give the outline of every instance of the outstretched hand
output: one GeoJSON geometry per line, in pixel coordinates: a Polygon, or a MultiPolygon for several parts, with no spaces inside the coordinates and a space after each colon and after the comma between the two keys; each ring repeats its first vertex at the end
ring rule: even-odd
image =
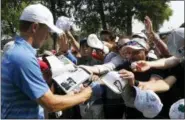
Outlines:
{"type": "Polygon", "coordinates": [[[147,16],[146,16],[144,21],[145,27],[147,33],[152,33],[153,31],[153,27],[151,19],[147,16]]]}
{"type": "Polygon", "coordinates": [[[119,71],[120,77],[125,80],[128,80],[129,85],[134,86],[135,81],[135,77],[133,73],[130,71],[128,71],[124,69],[123,69],[119,71]]]}
{"type": "Polygon", "coordinates": [[[144,72],[150,69],[151,68],[150,64],[146,61],[137,61],[136,64],[137,64],[135,69],[132,70],[135,72],[144,72]]]}

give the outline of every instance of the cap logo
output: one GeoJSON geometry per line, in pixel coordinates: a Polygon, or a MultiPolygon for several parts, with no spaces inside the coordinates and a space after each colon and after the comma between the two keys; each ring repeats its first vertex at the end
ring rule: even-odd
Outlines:
{"type": "Polygon", "coordinates": [[[147,98],[147,102],[153,101],[152,102],[156,101],[156,98],[153,96],[151,94],[150,96],[148,92],[146,95],[148,99],[147,98]]]}
{"type": "Polygon", "coordinates": [[[185,106],[182,104],[181,103],[178,107],[178,111],[183,112],[184,114],[185,110],[185,106]]]}

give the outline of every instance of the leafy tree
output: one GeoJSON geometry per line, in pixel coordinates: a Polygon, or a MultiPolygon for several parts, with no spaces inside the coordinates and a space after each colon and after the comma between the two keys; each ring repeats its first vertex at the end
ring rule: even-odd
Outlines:
{"type": "MultiPolygon", "coordinates": [[[[102,29],[108,29],[117,33],[127,33],[128,35],[132,34],[132,22],[133,18],[137,19],[140,21],[144,20],[145,15],[148,15],[152,19],[153,23],[154,30],[158,30],[165,20],[169,20],[169,18],[173,13],[168,4],[170,2],[167,0],[111,0],[66,0],[68,1],[60,0],[12,0],[2,0],[2,7],[1,11],[2,15],[2,20],[1,25],[4,33],[11,35],[13,35],[17,32],[18,24],[19,17],[24,7],[31,3],[36,2],[42,3],[46,6],[52,11],[55,23],[57,18],[62,15],[69,17],[74,16],[77,24],[81,29],[81,35],[86,36],[91,33],[98,33],[102,29]]],[[[52,38],[56,39],[56,35],[52,38]]]]}
{"type": "Polygon", "coordinates": [[[128,35],[132,34],[132,19],[135,18],[143,22],[145,15],[147,15],[152,19],[155,31],[156,30],[158,30],[160,26],[165,20],[169,20],[169,18],[172,14],[172,10],[169,8],[168,1],[166,0],[161,1],[159,0],[107,0],[81,0],[80,2],[77,0],[78,1],[75,7],[75,16],[78,22],[82,29],[83,28],[87,29],[88,33],[100,30],[101,28],[106,29],[112,29],[110,30],[115,31],[117,30],[122,32],[126,32],[128,35]]]}

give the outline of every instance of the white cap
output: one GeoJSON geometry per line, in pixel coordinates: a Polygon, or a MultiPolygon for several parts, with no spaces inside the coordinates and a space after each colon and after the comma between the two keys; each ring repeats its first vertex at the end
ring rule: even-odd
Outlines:
{"type": "Polygon", "coordinates": [[[71,27],[73,27],[74,21],[72,18],[64,17],[66,16],[62,16],[58,18],[56,22],[56,26],[61,29],[65,31],[66,31],[70,30],[71,27]]]}
{"type": "Polygon", "coordinates": [[[54,32],[57,32],[55,33],[60,34],[64,31],[62,31],[55,26],[54,23],[53,16],[50,10],[46,7],[41,4],[33,4],[28,6],[23,10],[23,11],[20,17],[20,21],[21,20],[27,21],[34,22],[45,24],[54,32]]]}
{"type": "Polygon", "coordinates": [[[149,48],[149,47],[146,41],[142,38],[132,38],[132,40],[131,40],[124,44],[127,44],[123,47],[127,47],[137,50],[142,50],[143,49],[148,50],[149,48]]]}
{"type": "Polygon", "coordinates": [[[145,33],[141,32],[140,33],[136,33],[132,35],[132,38],[138,37],[141,38],[145,38],[143,39],[148,40],[147,35],[146,37],[145,33]]]}
{"type": "Polygon", "coordinates": [[[95,49],[98,49],[103,50],[105,54],[108,54],[109,53],[109,49],[106,45],[105,46],[103,42],[99,40],[97,36],[94,34],[90,34],[87,39],[87,43],[89,47],[91,47],[95,49]]]}
{"type": "Polygon", "coordinates": [[[154,53],[154,50],[150,50],[147,55],[149,58],[158,59],[157,55],[154,53]]]}
{"type": "Polygon", "coordinates": [[[120,77],[120,74],[119,73],[115,71],[110,71],[112,72],[108,72],[102,79],[103,82],[114,92],[118,94],[121,94],[122,92],[122,91],[127,83],[127,81],[126,80],[122,80],[120,77]],[[120,85],[121,82],[121,87],[120,85]]]}
{"type": "Polygon", "coordinates": [[[157,116],[160,112],[162,110],[163,104],[162,104],[160,99],[157,95],[157,94],[150,90],[142,90],[139,88],[134,86],[134,87],[136,91],[136,95],[134,103],[134,105],[136,108],[138,110],[143,113],[143,116],[149,118],[153,118],[157,116]]]}
{"type": "Polygon", "coordinates": [[[169,112],[170,119],[185,119],[184,112],[185,114],[184,109],[185,111],[184,101],[185,99],[181,99],[179,100],[172,105],[169,112]]]}
{"type": "Polygon", "coordinates": [[[12,47],[14,46],[14,41],[10,41],[4,45],[3,49],[3,53],[4,53],[12,47]]]}
{"type": "Polygon", "coordinates": [[[169,52],[173,55],[177,57],[183,57],[184,55],[184,28],[178,28],[174,30],[168,35],[168,39],[167,43],[169,52]]]}

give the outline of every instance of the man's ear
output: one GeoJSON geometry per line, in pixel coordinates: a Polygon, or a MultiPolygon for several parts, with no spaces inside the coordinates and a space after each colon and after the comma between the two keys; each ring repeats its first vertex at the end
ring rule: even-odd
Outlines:
{"type": "Polygon", "coordinates": [[[33,23],[30,27],[30,31],[31,33],[35,33],[39,28],[39,24],[37,23],[33,23]]]}

